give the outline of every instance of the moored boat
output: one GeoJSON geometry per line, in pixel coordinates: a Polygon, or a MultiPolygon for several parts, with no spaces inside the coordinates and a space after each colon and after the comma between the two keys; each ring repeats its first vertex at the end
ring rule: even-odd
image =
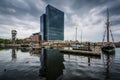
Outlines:
{"type": "Polygon", "coordinates": [[[103,52],[108,53],[115,53],[115,47],[113,46],[107,45],[109,46],[104,46],[101,48],[103,52]]]}
{"type": "Polygon", "coordinates": [[[114,40],[112,33],[112,32],[109,25],[110,25],[109,18],[109,12],[107,7],[107,17],[106,28],[103,38],[103,45],[101,49],[104,53],[115,53],[115,49],[114,40]],[[104,40],[106,31],[107,31],[107,40],[106,44],[104,44],[104,40]],[[111,33],[112,41],[113,42],[110,42],[109,37],[109,33],[111,33]]]}

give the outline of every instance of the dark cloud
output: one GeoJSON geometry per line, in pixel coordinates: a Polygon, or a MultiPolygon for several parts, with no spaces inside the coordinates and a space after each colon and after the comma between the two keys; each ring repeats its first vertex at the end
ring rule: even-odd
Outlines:
{"type": "MultiPolygon", "coordinates": [[[[37,7],[36,3],[38,2],[33,2],[32,0],[26,1],[28,0],[1,0],[0,3],[0,14],[6,18],[8,17],[9,18],[13,17],[12,16],[17,18],[21,20],[30,20],[31,18],[32,22],[34,20],[38,21],[39,20],[39,16],[42,14],[43,10],[39,7],[37,7]]],[[[39,0],[34,0],[37,1],[38,1],[39,4],[39,0]]],[[[38,5],[42,7],[44,6],[40,5],[38,5]]],[[[5,22],[4,20],[3,22],[5,22]]]]}
{"type": "Polygon", "coordinates": [[[109,9],[110,13],[111,16],[116,15],[120,15],[120,9],[119,11],[120,7],[120,3],[119,5],[114,5],[116,6],[112,7],[109,9]]]}
{"type": "Polygon", "coordinates": [[[75,9],[79,9],[85,7],[89,8],[93,8],[97,6],[101,6],[105,4],[103,0],[74,0],[74,2],[72,6],[70,7],[73,7],[75,9]]]}
{"type": "MultiPolygon", "coordinates": [[[[120,20],[114,20],[116,21],[111,21],[110,25],[111,23],[111,26],[115,26],[120,24],[120,20]]],[[[117,27],[119,27],[118,25],[117,27]]]]}

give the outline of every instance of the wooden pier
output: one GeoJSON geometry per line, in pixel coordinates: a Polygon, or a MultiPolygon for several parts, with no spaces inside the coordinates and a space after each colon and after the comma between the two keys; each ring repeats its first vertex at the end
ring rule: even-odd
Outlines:
{"type": "Polygon", "coordinates": [[[89,51],[79,50],[68,50],[70,49],[66,50],[61,50],[59,51],[63,53],[72,54],[83,55],[96,56],[100,56],[101,54],[100,49],[96,48],[94,49],[91,50],[93,51],[89,51]]]}

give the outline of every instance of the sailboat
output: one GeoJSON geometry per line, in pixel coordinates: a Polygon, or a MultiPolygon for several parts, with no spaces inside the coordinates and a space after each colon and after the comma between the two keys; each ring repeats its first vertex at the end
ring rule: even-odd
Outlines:
{"type": "Polygon", "coordinates": [[[109,11],[107,7],[107,16],[106,29],[104,33],[103,40],[103,45],[101,49],[103,52],[112,53],[110,52],[114,53],[115,51],[114,39],[112,33],[112,32],[110,28],[109,15],[109,11]],[[104,45],[104,40],[105,36],[107,30],[107,41],[104,45]],[[109,37],[110,36],[109,33],[111,33],[112,41],[113,42],[110,42],[109,37]]]}

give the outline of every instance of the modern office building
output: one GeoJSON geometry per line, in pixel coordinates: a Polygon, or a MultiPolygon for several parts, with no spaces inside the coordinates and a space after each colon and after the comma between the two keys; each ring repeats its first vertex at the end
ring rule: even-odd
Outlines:
{"type": "Polygon", "coordinates": [[[45,41],[52,40],[64,40],[64,12],[61,11],[57,9],[50,5],[49,4],[46,8],[46,13],[44,14],[40,17],[40,21],[41,25],[40,24],[41,30],[41,34],[43,42],[45,39],[45,41]]]}

